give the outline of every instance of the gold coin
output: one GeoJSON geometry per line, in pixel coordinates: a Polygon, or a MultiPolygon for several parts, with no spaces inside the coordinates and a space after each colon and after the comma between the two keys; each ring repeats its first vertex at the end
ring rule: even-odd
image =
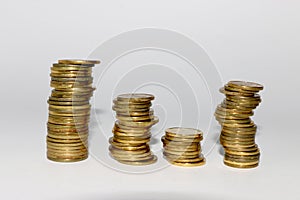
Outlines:
{"type": "Polygon", "coordinates": [[[98,60],[89,60],[73,59],[68,59],[64,60],[59,60],[58,63],[61,64],[65,64],[80,65],[89,65],[100,64],[100,61],[98,60]]]}
{"type": "Polygon", "coordinates": [[[255,137],[255,133],[249,134],[245,134],[231,133],[227,133],[222,131],[221,134],[222,136],[227,137],[235,138],[246,139],[254,138],[255,137]]]}
{"type": "Polygon", "coordinates": [[[233,157],[229,155],[226,155],[225,153],[224,159],[228,161],[236,162],[241,163],[247,163],[257,161],[259,161],[259,157],[261,156],[250,156],[244,157],[246,156],[242,157],[233,157]]]}
{"type": "Polygon", "coordinates": [[[58,77],[60,78],[52,77],[51,76],[51,81],[64,82],[89,82],[93,81],[93,77],[82,77],[68,78],[70,77],[66,78],[64,78],[58,77]]]}
{"type": "Polygon", "coordinates": [[[50,77],[57,78],[85,78],[92,77],[91,74],[91,72],[87,72],[75,71],[71,72],[69,71],[65,72],[59,71],[51,70],[50,77]]]}
{"type": "Polygon", "coordinates": [[[130,108],[119,107],[113,106],[112,109],[113,110],[117,112],[117,114],[119,113],[123,113],[138,112],[149,112],[150,110],[150,108],[149,107],[141,108],[132,108],[128,109],[130,108]]]}
{"type": "Polygon", "coordinates": [[[221,119],[236,120],[243,119],[247,119],[251,116],[248,115],[246,115],[234,114],[222,113],[218,111],[217,110],[214,114],[214,116],[219,118],[221,119]]]}
{"type": "Polygon", "coordinates": [[[119,121],[118,119],[118,123],[121,125],[131,127],[150,127],[154,125],[159,121],[158,117],[154,117],[154,120],[147,122],[131,122],[119,121]]]}
{"type": "Polygon", "coordinates": [[[225,153],[228,154],[233,155],[248,156],[260,155],[260,152],[258,148],[257,147],[256,147],[249,148],[249,151],[246,151],[246,149],[242,150],[233,150],[225,149],[225,153]]]}
{"type": "Polygon", "coordinates": [[[255,126],[253,125],[255,125],[253,121],[252,122],[247,124],[245,123],[246,124],[232,123],[222,123],[223,128],[224,127],[235,128],[250,128],[255,126]]]}
{"type": "Polygon", "coordinates": [[[244,169],[249,168],[247,169],[251,168],[254,168],[258,166],[260,164],[258,163],[251,165],[247,165],[239,164],[225,163],[224,161],[224,164],[230,167],[243,169],[244,167],[244,169]]]}
{"type": "Polygon", "coordinates": [[[202,139],[203,138],[187,139],[172,137],[170,137],[166,135],[162,137],[161,140],[164,144],[170,144],[187,146],[190,145],[198,145],[202,139]]]}
{"type": "Polygon", "coordinates": [[[56,142],[60,140],[50,141],[48,137],[47,139],[47,146],[50,147],[54,147],[52,148],[56,147],[57,149],[61,147],[80,147],[78,146],[86,147],[88,143],[86,142],[88,141],[80,141],[80,140],[76,142],[70,141],[72,142],[61,141],[63,142],[56,142]]]}
{"type": "Polygon", "coordinates": [[[128,94],[124,94],[118,95],[117,100],[117,101],[134,102],[148,102],[152,100],[154,100],[155,97],[151,94],[137,93],[132,93],[128,94]]]}
{"type": "Polygon", "coordinates": [[[224,90],[231,92],[237,92],[242,94],[243,95],[244,94],[249,95],[253,95],[256,93],[254,92],[248,91],[237,88],[231,87],[227,85],[225,85],[224,88],[224,90]]]}
{"type": "Polygon", "coordinates": [[[166,134],[167,135],[171,137],[171,136],[175,137],[184,138],[192,138],[190,139],[197,138],[202,138],[203,134],[203,132],[199,130],[191,128],[186,128],[176,127],[172,127],[174,128],[169,128],[165,130],[166,134]]]}
{"type": "Polygon", "coordinates": [[[222,94],[236,96],[249,96],[250,97],[255,95],[252,93],[242,93],[231,91],[225,90],[225,89],[223,86],[222,89],[221,87],[219,91],[222,93],[222,94]]]}
{"type": "Polygon", "coordinates": [[[164,149],[164,153],[171,154],[169,155],[176,156],[187,156],[198,155],[201,153],[198,151],[186,152],[176,151],[171,150],[173,151],[166,149],[164,149]]]}
{"type": "Polygon", "coordinates": [[[109,151],[115,154],[124,154],[129,155],[138,154],[142,154],[146,153],[150,151],[150,148],[137,149],[135,150],[120,149],[112,145],[109,146],[109,151]]]}
{"type": "Polygon", "coordinates": [[[257,127],[254,123],[254,125],[250,127],[222,127],[222,131],[228,133],[230,133],[243,134],[243,133],[246,134],[249,132],[251,133],[255,133],[257,129],[257,127]]]}
{"type": "Polygon", "coordinates": [[[113,137],[109,138],[109,143],[114,146],[117,147],[141,147],[146,148],[149,146],[145,143],[126,143],[120,142],[113,137]]]}
{"type": "Polygon", "coordinates": [[[254,136],[250,137],[239,137],[239,135],[234,137],[232,136],[228,136],[221,134],[220,138],[224,139],[222,140],[227,140],[232,141],[230,140],[237,141],[242,141],[240,142],[246,141],[250,142],[250,141],[254,142],[255,141],[255,137],[254,136]]]}
{"type": "Polygon", "coordinates": [[[137,122],[148,121],[152,121],[154,120],[154,116],[145,116],[133,117],[121,116],[117,115],[116,118],[121,121],[137,122]]]}
{"type": "Polygon", "coordinates": [[[113,129],[112,132],[114,135],[114,136],[119,137],[133,137],[142,139],[143,138],[147,138],[151,137],[151,132],[143,133],[139,134],[141,133],[136,134],[138,133],[122,132],[121,132],[115,129],[113,129]]]}
{"type": "Polygon", "coordinates": [[[117,121],[116,120],[113,130],[115,130],[119,132],[121,132],[133,134],[146,134],[150,133],[150,131],[149,127],[131,127],[122,125],[117,121]]]}
{"type": "Polygon", "coordinates": [[[174,165],[182,167],[196,167],[205,165],[206,162],[204,158],[202,161],[198,162],[184,162],[184,163],[173,161],[175,162],[171,162],[172,165],[174,165]]]}
{"type": "Polygon", "coordinates": [[[230,114],[228,115],[234,114],[249,115],[253,115],[253,111],[251,110],[248,111],[246,110],[230,109],[223,108],[223,107],[219,105],[216,110],[220,112],[218,113],[230,114]]]}
{"type": "Polygon", "coordinates": [[[77,162],[82,161],[88,158],[88,155],[82,156],[83,157],[71,158],[66,158],[54,157],[50,155],[48,156],[47,154],[47,158],[52,161],[57,162],[77,162]]]}
{"type": "Polygon", "coordinates": [[[154,154],[150,159],[146,160],[138,161],[133,161],[119,160],[117,161],[123,164],[136,166],[140,166],[154,164],[156,161],[157,163],[157,158],[154,154]]]}
{"type": "Polygon", "coordinates": [[[123,106],[136,106],[149,105],[149,108],[152,104],[151,101],[139,101],[141,102],[137,101],[139,102],[129,101],[119,101],[116,97],[113,101],[114,104],[122,107],[123,106]]]}
{"type": "Polygon", "coordinates": [[[251,102],[247,102],[235,101],[234,100],[232,101],[228,99],[224,99],[226,100],[223,100],[222,104],[223,104],[230,107],[239,107],[235,109],[241,108],[239,109],[243,110],[252,110],[256,108],[259,104],[260,103],[251,102]]]}
{"type": "Polygon", "coordinates": [[[50,133],[48,132],[47,136],[51,138],[62,139],[75,140],[79,140],[77,139],[83,140],[83,141],[88,139],[88,134],[83,135],[85,134],[56,134],[50,133]]]}
{"type": "Polygon", "coordinates": [[[246,166],[250,166],[255,165],[259,163],[259,160],[257,160],[250,162],[246,163],[242,162],[244,163],[234,161],[226,160],[224,158],[224,162],[227,166],[227,164],[234,165],[246,166]]]}
{"type": "Polygon", "coordinates": [[[200,162],[204,160],[204,159],[203,155],[201,155],[195,158],[182,158],[178,159],[180,158],[175,159],[171,159],[167,157],[164,157],[169,161],[173,162],[186,163],[191,163],[200,162]]]}
{"type": "Polygon", "coordinates": [[[216,120],[220,122],[218,123],[233,124],[246,124],[251,123],[252,120],[250,118],[242,119],[224,119],[217,117],[216,116],[216,120]]]}
{"type": "Polygon", "coordinates": [[[64,138],[63,140],[62,138],[50,137],[48,134],[47,137],[47,142],[60,143],[68,144],[75,143],[86,143],[87,141],[87,137],[85,138],[69,139],[64,138]]]}
{"type": "Polygon", "coordinates": [[[114,137],[114,139],[113,139],[115,142],[127,144],[131,144],[136,145],[141,144],[148,143],[150,142],[150,138],[141,140],[137,140],[135,139],[133,140],[121,139],[114,137]]]}
{"type": "Polygon", "coordinates": [[[110,151],[111,156],[118,160],[138,161],[142,160],[146,160],[152,158],[153,155],[151,151],[145,152],[147,153],[135,154],[127,154],[129,153],[125,154],[124,153],[122,154],[115,153],[112,151],[110,151]]]}
{"type": "Polygon", "coordinates": [[[200,154],[200,151],[199,154],[193,155],[185,155],[183,156],[179,155],[175,155],[169,154],[165,152],[163,152],[163,154],[165,158],[174,160],[179,159],[189,159],[198,158],[200,154]]]}
{"type": "Polygon", "coordinates": [[[241,148],[250,148],[255,146],[255,144],[251,143],[247,144],[249,143],[244,144],[240,143],[232,143],[225,141],[227,142],[223,141],[220,141],[220,142],[223,146],[225,148],[238,148],[236,149],[241,148]]]}
{"type": "Polygon", "coordinates": [[[258,91],[263,90],[264,87],[260,84],[252,82],[240,81],[230,81],[229,83],[228,81],[228,86],[230,86],[235,88],[239,88],[243,90],[249,91],[260,92],[258,91]]]}
{"type": "Polygon", "coordinates": [[[51,151],[55,151],[53,152],[57,151],[58,152],[63,151],[67,152],[72,151],[82,151],[87,152],[88,150],[88,148],[84,146],[68,147],[59,147],[47,146],[47,150],[51,151]]]}
{"type": "Polygon", "coordinates": [[[90,109],[91,107],[91,105],[89,104],[85,105],[77,106],[61,106],[53,105],[49,105],[49,109],[50,108],[58,110],[81,110],[90,109]]]}
{"type": "Polygon", "coordinates": [[[52,105],[65,106],[78,106],[85,105],[89,104],[89,101],[58,101],[48,100],[48,102],[47,100],[48,104],[52,105]]]}
{"type": "Polygon", "coordinates": [[[133,117],[148,116],[153,116],[154,114],[154,112],[151,108],[150,110],[145,112],[146,111],[139,112],[141,111],[132,111],[128,110],[127,112],[117,112],[117,116],[128,116],[133,117]]]}
{"type": "Polygon", "coordinates": [[[66,126],[61,127],[61,125],[57,125],[53,124],[49,125],[51,126],[47,125],[47,129],[49,133],[58,134],[86,134],[84,133],[88,134],[88,125],[83,126],[79,127],[75,126],[71,127],[70,126],[64,127],[66,126]]]}
{"type": "Polygon", "coordinates": [[[193,145],[181,146],[174,144],[170,143],[168,144],[164,144],[163,147],[168,150],[173,151],[182,151],[180,152],[185,151],[183,152],[188,151],[186,152],[191,151],[200,151],[201,149],[201,148],[200,144],[196,145],[193,145]]]}

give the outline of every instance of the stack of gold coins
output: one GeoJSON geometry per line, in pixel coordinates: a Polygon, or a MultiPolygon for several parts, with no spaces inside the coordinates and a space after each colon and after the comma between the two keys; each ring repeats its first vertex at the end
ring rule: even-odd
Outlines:
{"type": "Polygon", "coordinates": [[[89,60],[59,60],[58,63],[53,64],[51,71],[51,86],[53,89],[48,101],[49,107],[49,114],[47,126],[48,131],[47,140],[47,156],[49,160],[60,162],[73,162],[83,160],[88,157],[88,126],[91,106],[89,102],[95,88],[92,87],[93,78],[92,77],[92,67],[96,64],[100,63],[99,61],[89,60]]]}
{"type": "Polygon", "coordinates": [[[110,146],[109,149],[111,156],[116,160],[121,163],[129,165],[146,165],[151,164],[156,162],[157,158],[150,150],[149,143],[151,138],[151,134],[150,130],[152,126],[158,122],[158,118],[154,114],[153,110],[151,108],[152,102],[150,101],[154,100],[154,96],[150,94],[132,93],[134,94],[123,94],[118,96],[113,102],[114,104],[112,109],[116,112],[117,121],[116,121],[112,131],[114,136],[109,139],[110,146]]]}
{"type": "Polygon", "coordinates": [[[222,127],[220,138],[220,142],[223,146],[225,151],[224,164],[231,167],[240,168],[253,168],[259,165],[260,150],[259,149],[255,142],[255,137],[257,128],[253,121],[249,118],[254,115],[253,110],[261,103],[261,99],[259,94],[256,94],[263,89],[263,86],[257,83],[240,81],[229,81],[224,87],[220,89],[220,92],[226,95],[226,99],[218,106],[215,112],[215,116],[222,127]]]}
{"type": "Polygon", "coordinates": [[[205,159],[201,151],[201,147],[200,143],[203,139],[203,134],[200,130],[189,128],[184,128],[174,127],[165,130],[165,135],[161,139],[164,148],[163,153],[164,156],[167,161],[174,165],[180,166],[187,167],[201,166],[205,164],[205,159]]]}

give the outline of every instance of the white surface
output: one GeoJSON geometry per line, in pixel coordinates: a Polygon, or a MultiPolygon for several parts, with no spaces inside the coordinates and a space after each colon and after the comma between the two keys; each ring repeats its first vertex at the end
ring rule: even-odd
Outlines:
{"type": "Polygon", "coordinates": [[[187,1],[180,3],[173,1],[151,1],[147,2],[137,1],[108,1],[50,1],[32,1],[2,1],[0,8],[0,22],[1,26],[0,49],[2,75],[0,80],[1,88],[0,112],[1,130],[1,139],[0,192],[3,199],[141,199],[213,199],[300,199],[300,193],[298,189],[300,174],[298,168],[299,162],[298,157],[300,137],[297,125],[300,108],[299,104],[300,96],[297,91],[299,83],[300,12],[300,3],[295,1],[215,1],[187,1]],[[101,43],[115,35],[125,31],[146,27],[154,27],[173,30],[186,35],[198,42],[207,52],[218,68],[225,82],[232,79],[242,79],[262,82],[266,87],[262,94],[263,102],[255,113],[255,122],[261,127],[256,140],[262,151],[260,167],[252,170],[239,170],[226,167],[222,164],[222,157],[216,148],[207,156],[207,165],[200,168],[190,169],[171,167],[152,173],[136,175],[120,173],[104,166],[91,157],[84,162],[73,164],[59,164],[48,161],[45,157],[45,144],[47,113],[46,101],[50,92],[49,81],[49,69],[51,64],[60,58],[85,58],[101,43]]]}

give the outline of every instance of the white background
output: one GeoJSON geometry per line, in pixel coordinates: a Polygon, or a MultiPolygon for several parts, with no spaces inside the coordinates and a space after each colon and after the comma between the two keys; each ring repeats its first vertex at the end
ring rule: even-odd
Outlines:
{"type": "Polygon", "coordinates": [[[0,2],[0,29],[1,87],[0,110],[1,140],[0,189],[1,199],[140,199],[214,199],[300,199],[300,193],[298,189],[300,175],[299,168],[299,145],[300,139],[298,127],[300,106],[299,84],[300,48],[300,1],[282,0],[225,1],[221,0],[201,1],[140,1],[56,1],[5,1],[0,2]],[[260,127],[260,133],[256,139],[262,151],[260,167],[252,170],[239,170],[226,167],[222,163],[222,158],[217,148],[210,154],[204,167],[191,169],[180,168],[172,166],[154,173],[138,175],[120,173],[105,167],[91,157],[87,161],[74,164],[60,164],[49,162],[45,157],[46,149],[45,144],[47,113],[47,99],[50,93],[49,79],[49,70],[52,63],[61,58],[86,58],[94,48],[106,40],[122,32],[145,27],[153,27],[173,30],[188,36],[201,45],[218,68],[225,82],[232,79],[239,79],[257,81],[265,85],[265,89],[262,94],[263,100],[255,115],[255,121],[260,127]]]}

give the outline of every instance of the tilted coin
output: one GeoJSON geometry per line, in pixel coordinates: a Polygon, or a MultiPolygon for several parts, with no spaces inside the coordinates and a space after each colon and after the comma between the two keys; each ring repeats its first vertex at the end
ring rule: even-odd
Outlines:
{"type": "Polygon", "coordinates": [[[158,117],[153,117],[155,118],[151,121],[141,122],[127,122],[118,120],[119,124],[122,125],[130,127],[150,127],[154,125],[159,121],[158,117]]]}
{"type": "Polygon", "coordinates": [[[81,65],[87,65],[91,64],[92,65],[96,64],[100,64],[100,61],[98,60],[89,60],[73,59],[66,59],[64,60],[59,60],[58,63],[61,64],[66,64],[81,65]]]}
{"type": "Polygon", "coordinates": [[[252,82],[240,81],[232,81],[228,82],[228,85],[232,87],[239,88],[245,90],[247,90],[257,92],[261,90],[263,90],[264,87],[260,84],[252,82]]]}
{"type": "Polygon", "coordinates": [[[150,94],[138,93],[131,93],[127,94],[122,94],[117,96],[117,101],[134,102],[148,102],[152,100],[154,100],[155,97],[154,96],[150,94]]]}
{"type": "Polygon", "coordinates": [[[253,93],[242,93],[231,91],[225,90],[225,89],[223,86],[219,91],[223,94],[227,95],[240,96],[246,96],[250,97],[254,95],[253,93]]]}

